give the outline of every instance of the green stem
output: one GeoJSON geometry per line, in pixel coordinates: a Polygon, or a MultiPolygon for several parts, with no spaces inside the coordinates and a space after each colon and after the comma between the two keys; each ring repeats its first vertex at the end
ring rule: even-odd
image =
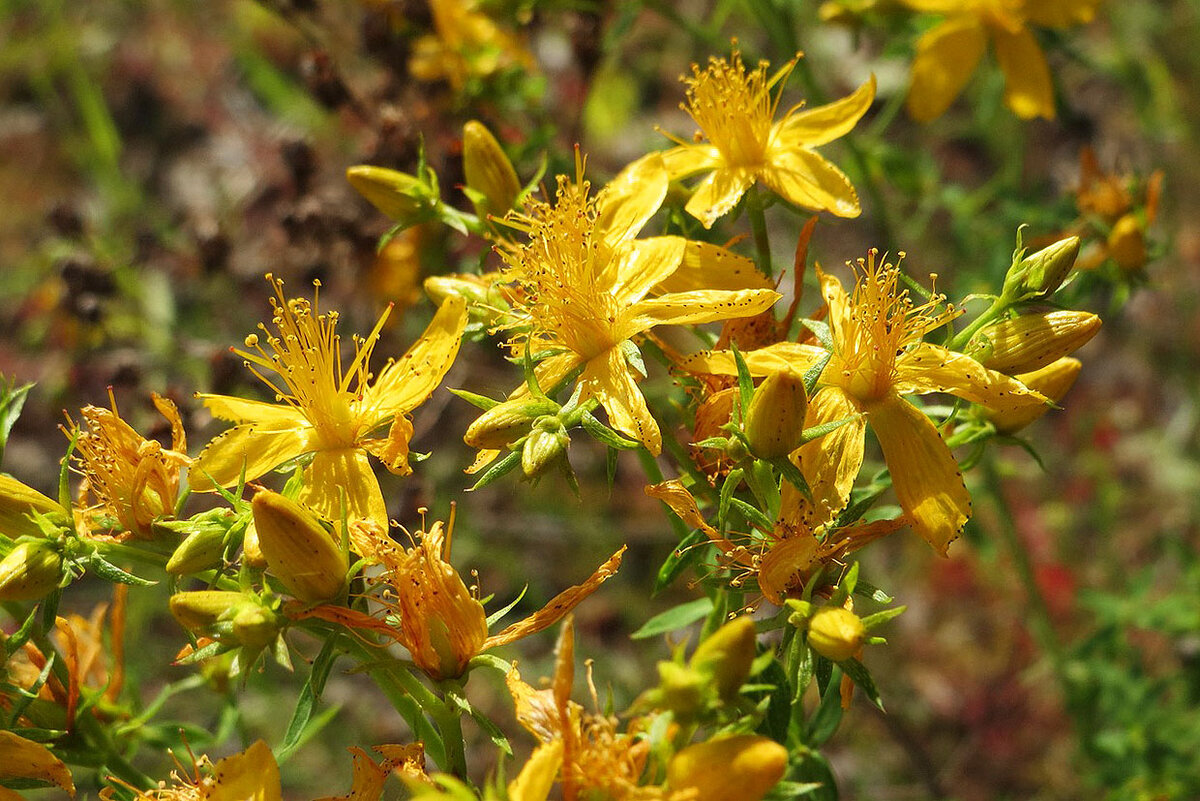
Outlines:
{"type": "Polygon", "coordinates": [[[442,769],[463,780],[467,780],[467,771],[464,738],[461,725],[461,712],[448,702],[441,701],[427,710],[440,732],[445,752],[445,762],[442,769]]]}
{"type": "Polygon", "coordinates": [[[764,205],[761,193],[756,183],[747,194],[746,210],[752,227],[759,269],[768,278],[773,277],[773,270],[768,231],[766,223],[764,205]]]}
{"type": "Polygon", "coordinates": [[[992,301],[991,306],[980,315],[962,331],[955,335],[949,346],[950,350],[961,351],[971,340],[978,331],[1001,315],[1010,305],[1006,298],[998,297],[992,301]]]}

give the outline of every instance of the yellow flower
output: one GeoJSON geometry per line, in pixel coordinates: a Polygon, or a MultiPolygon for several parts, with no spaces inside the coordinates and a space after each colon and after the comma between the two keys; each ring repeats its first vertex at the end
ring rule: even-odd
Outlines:
{"type": "Polygon", "coordinates": [[[903,0],[908,6],[920,11],[942,14],[947,18],[918,39],[907,109],[915,120],[926,122],[939,117],[963,90],[982,57],[990,38],[1006,80],[1005,103],[1019,117],[1053,119],[1056,114],[1049,66],[1030,26],[1061,28],[1091,22],[1100,0],[903,0]]]}
{"type": "Polygon", "coordinates": [[[447,80],[456,91],[461,91],[470,79],[487,77],[515,65],[530,71],[534,66],[533,57],[516,36],[500,27],[495,21],[477,9],[477,3],[470,0],[429,0],[436,34],[423,36],[414,43],[409,69],[415,78],[426,81],[447,80]]]}
{"type": "Polygon", "coordinates": [[[575,184],[560,175],[555,204],[529,200],[527,214],[510,216],[509,223],[528,233],[528,242],[520,247],[500,251],[507,265],[507,275],[518,282],[523,292],[513,301],[513,321],[505,325],[517,331],[510,344],[519,352],[527,342],[532,352],[554,351],[536,367],[538,379],[547,390],[579,368],[580,401],[596,398],[605,409],[614,428],[637,440],[656,455],[661,451],[661,433],[642,396],[626,354],[626,343],[658,325],[698,324],[757,314],[770,307],[780,295],[769,289],[697,289],[712,266],[718,286],[739,271],[737,258],[715,246],[701,246],[674,235],[638,239],[634,236],[660,206],[668,186],[661,168],[643,170],[636,164],[596,197],[589,197],[590,184],[582,179],[583,163],[577,157],[575,184]],[[665,292],[649,298],[652,291],[665,292]]]}
{"type": "Polygon", "coordinates": [[[406,416],[432,393],[456,357],[468,315],[462,298],[447,298],[420,339],[399,360],[390,360],[377,375],[370,373],[369,359],[388,314],[386,310],[368,337],[354,339],[354,359],[343,369],[336,312],[321,312],[315,300],[284,298],[282,282],[269,276],[277,295],[272,300],[276,336],[260,325],[271,353],[261,346],[258,335],[247,336],[246,350],[234,350],[246,360],[247,367],[277,394],[275,404],[218,395],[199,395],[215,417],[235,423],[235,427],[214,439],[201,453],[190,470],[191,489],[201,491],[236,485],[241,476],[250,481],[289,459],[312,453],[298,501],[331,520],[340,520],[343,492],[349,519],[369,519],[386,530],[388,523],[386,505],[366,454],[375,455],[390,471],[402,475],[411,472],[407,457],[412,425],[406,416]],[[385,437],[373,437],[374,432],[385,425],[391,426],[385,437]],[[275,382],[264,371],[277,373],[275,382]]]}
{"type": "Polygon", "coordinates": [[[172,516],[179,493],[181,468],[189,462],[186,452],[186,440],[180,416],[173,402],[156,394],[152,396],[155,407],[169,423],[172,431],[172,447],[165,450],[158,442],[146,440],[121,418],[110,389],[111,410],[89,405],[80,411],[88,429],[82,430],[71,421],[66,434],[76,442],[75,468],[84,476],[81,499],[95,495],[97,503],[83,515],[89,527],[111,529],[96,512],[102,511],[115,518],[119,528],[105,533],[122,534],[126,532],[136,537],[151,537],[151,523],[172,516]]]}
{"type": "MultiPolygon", "coordinates": [[[[950,308],[937,311],[944,299],[938,296],[918,307],[899,286],[899,268],[889,263],[877,264],[874,250],[866,260],[858,260],[858,279],[853,296],[848,296],[837,278],[817,270],[828,308],[833,350],[809,405],[807,427],[852,418],[850,422],[800,448],[792,457],[807,475],[818,461],[831,460],[837,475],[812,487],[812,508],[802,497],[797,499],[797,520],[830,521],[844,506],[863,462],[865,426],[869,422],[881,446],[898,500],[913,528],[943,556],[971,514],[970,500],[957,464],[931,420],[901,396],[912,394],[948,393],[999,411],[1042,405],[1047,399],[1010,377],[988,369],[970,357],[921,340],[926,333],[944,325],[958,313],[950,308]]],[[[751,373],[761,376],[787,365],[802,373],[826,355],[824,350],[811,345],[783,342],[744,355],[751,373]]],[[[693,371],[732,375],[737,371],[729,353],[707,353],[694,355],[684,366],[693,371]]]]}
{"type": "Polygon", "coordinates": [[[618,571],[625,548],[618,550],[584,582],[561,592],[540,610],[494,635],[488,635],[487,616],[477,594],[467,587],[457,570],[448,562],[454,520],[452,514],[448,528],[436,521],[427,532],[417,532],[417,543],[405,550],[380,529],[361,527],[351,535],[362,539],[364,555],[382,565],[380,603],[390,613],[387,621],[343,607],[325,606],[293,612],[297,619],[313,616],[352,627],[375,632],[404,645],[417,665],[435,680],[462,676],[472,658],[485,651],[537,633],[557,622],[618,571]]]}
{"type": "Polygon", "coordinates": [[[795,66],[794,58],[768,80],[765,61],[748,73],[737,49],[728,60],[712,58],[704,70],[693,64],[693,77],[684,79],[688,86],[686,109],[708,142],[704,143],[683,143],[662,155],[672,180],[704,172],[710,173],[695,190],[685,209],[708,227],[734,207],[745,192],[758,180],[787,201],[803,208],[829,212],[840,217],[857,217],[861,210],[858,197],[847,176],[812,149],[850,132],[875,99],[875,81],[873,77],[850,95],[832,103],[811,109],[793,107],[776,123],[779,95],[771,97],[771,88],[783,82],[795,66]]]}
{"type": "MultiPolygon", "coordinates": [[[[12,731],[0,731],[0,779],[31,779],[55,784],[68,793],[71,797],[75,797],[75,788],[69,768],[44,745],[20,736],[12,731]]],[[[0,798],[21,798],[21,796],[0,786],[0,798]]]]}

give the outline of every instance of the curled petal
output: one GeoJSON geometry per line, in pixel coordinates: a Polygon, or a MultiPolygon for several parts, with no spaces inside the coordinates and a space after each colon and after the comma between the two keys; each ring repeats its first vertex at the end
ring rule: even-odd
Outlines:
{"type": "Polygon", "coordinates": [[[413,435],[413,425],[405,413],[396,413],[386,438],[366,440],[361,443],[362,448],[378,458],[389,471],[397,475],[403,476],[411,474],[412,470],[408,460],[410,442],[413,435]]]}
{"type": "Polygon", "coordinates": [[[800,447],[791,457],[808,483],[812,498],[811,502],[788,482],[784,484],[781,505],[781,521],[791,529],[813,529],[830,522],[844,509],[863,462],[866,423],[857,406],[846,394],[836,387],[829,387],[818,392],[810,399],[809,410],[805,423],[807,428],[851,417],[855,419],[800,447]]]}
{"type": "Polygon", "coordinates": [[[584,398],[596,397],[607,413],[612,427],[642,443],[652,454],[657,455],[661,452],[661,433],[658,425],[651,414],[626,362],[620,348],[614,347],[588,362],[579,380],[584,387],[584,398]]]}
{"type": "Polygon", "coordinates": [[[44,745],[24,738],[10,731],[0,731],[0,778],[10,778],[33,779],[53,783],[74,797],[75,789],[70,772],[64,763],[44,745]]]}
{"type": "Polygon", "coordinates": [[[966,85],[983,55],[986,45],[986,35],[983,26],[973,15],[963,15],[945,21],[923,35],[917,44],[917,51],[912,70],[912,78],[907,104],[910,115],[919,122],[928,122],[942,115],[966,85]]]}

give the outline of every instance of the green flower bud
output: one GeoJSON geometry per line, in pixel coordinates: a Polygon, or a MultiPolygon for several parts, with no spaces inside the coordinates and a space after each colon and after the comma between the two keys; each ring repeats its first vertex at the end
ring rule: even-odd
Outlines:
{"type": "Polygon", "coordinates": [[[486,411],[469,426],[464,436],[464,443],[475,448],[499,449],[515,441],[526,433],[535,419],[543,416],[556,414],[560,408],[558,404],[546,398],[521,397],[507,400],[486,411]]]}
{"type": "Polygon", "coordinates": [[[63,507],[53,500],[34,489],[11,477],[0,474],[0,534],[15,539],[21,536],[44,536],[42,530],[32,519],[33,515],[57,512],[61,515],[65,515],[63,507]]]}
{"type": "Polygon", "coordinates": [[[866,638],[866,632],[861,619],[851,611],[841,607],[822,607],[808,622],[808,644],[819,654],[835,662],[839,662],[852,658],[858,652],[866,638]]]}
{"type": "Polygon", "coordinates": [[[1006,297],[1016,300],[1032,300],[1048,297],[1059,288],[1073,267],[1080,251],[1080,239],[1076,235],[1057,242],[1035,253],[1025,257],[1011,267],[1005,278],[1002,292],[1006,297]]]}
{"type": "Polygon", "coordinates": [[[267,490],[260,490],[254,497],[251,504],[258,535],[259,545],[271,571],[295,598],[312,603],[327,601],[339,596],[345,588],[349,562],[344,551],[317,517],[306,508],[280,494],[267,490]]]}
{"type": "Polygon", "coordinates": [[[182,627],[195,634],[208,634],[219,621],[223,620],[247,598],[243,593],[230,591],[204,590],[177,593],[170,598],[168,604],[171,614],[182,627]]]}
{"type": "Polygon", "coordinates": [[[751,451],[755,456],[765,459],[785,458],[802,444],[807,402],[807,396],[802,377],[790,369],[770,373],[754,392],[745,416],[744,429],[751,451]]]}
{"type": "Polygon", "coordinates": [[[175,550],[165,566],[166,571],[174,575],[186,575],[217,567],[221,564],[227,532],[238,517],[229,509],[217,509],[195,516],[189,520],[171,521],[155,524],[155,530],[164,529],[185,533],[185,538],[175,550]]]}
{"type": "Polygon", "coordinates": [[[522,468],[525,475],[531,477],[538,475],[563,454],[571,442],[563,424],[557,417],[548,415],[540,418],[535,422],[522,450],[522,468]]]}
{"type": "Polygon", "coordinates": [[[0,563],[0,601],[22,601],[39,600],[57,588],[63,577],[62,556],[46,542],[20,542],[0,563]]]}
{"type": "Polygon", "coordinates": [[[349,168],[346,173],[347,180],[358,192],[379,210],[398,223],[414,224],[431,218],[433,211],[440,201],[426,184],[415,176],[382,167],[360,165],[349,168]]]}

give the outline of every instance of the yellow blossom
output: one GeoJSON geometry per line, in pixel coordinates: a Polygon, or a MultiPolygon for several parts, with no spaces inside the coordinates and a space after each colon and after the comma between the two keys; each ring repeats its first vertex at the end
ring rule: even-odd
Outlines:
{"type": "Polygon", "coordinates": [[[1006,81],[1004,102],[1018,117],[1054,119],[1055,113],[1053,87],[1048,65],[1031,26],[1062,28],[1091,22],[1100,0],[903,0],[915,10],[945,15],[945,19],[922,36],[918,41],[907,108],[914,119],[925,122],[939,117],[963,90],[983,55],[990,39],[1006,81]]]}
{"type": "MultiPolygon", "coordinates": [[[[948,393],[999,411],[1042,405],[1047,400],[1015,379],[984,367],[971,357],[919,340],[957,315],[952,308],[939,309],[943,300],[939,295],[917,307],[901,287],[899,268],[889,263],[878,264],[874,250],[866,260],[858,260],[858,277],[853,296],[847,295],[838,279],[817,269],[823,295],[828,305],[832,351],[808,406],[808,427],[850,418],[849,422],[827,435],[807,443],[791,456],[807,474],[818,461],[829,460],[837,467],[833,479],[813,487],[812,504],[799,497],[796,518],[817,521],[831,520],[846,504],[863,460],[865,428],[869,421],[889,468],[896,495],[913,528],[943,556],[971,514],[970,500],[956,462],[932,421],[902,396],[913,394],[948,393]]],[[[787,366],[802,373],[825,356],[825,351],[813,345],[784,342],[744,354],[751,373],[760,376],[787,366]]],[[[737,374],[731,353],[695,354],[684,366],[694,371],[730,375],[737,374]]]]}
{"type": "Polygon", "coordinates": [[[158,395],[152,395],[154,405],[170,425],[172,433],[171,449],[163,448],[158,442],[145,439],[120,417],[110,389],[110,409],[88,406],[80,410],[87,429],[80,429],[72,420],[66,433],[76,444],[75,469],[85,477],[79,494],[85,507],[89,497],[94,496],[97,504],[86,509],[83,516],[88,528],[101,532],[145,538],[151,536],[151,523],[172,516],[179,493],[181,468],[188,463],[186,440],[180,415],[173,402],[158,395]],[[104,520],[105,515],[115,519],[116,526],[104,520]]]}
{"type": "Polygon", "coordinates": [[[369,370],[370,357],[389,312],[385,312],[367,338],[354,338],[354,358],[344,369],[336,329],[338,313],[320,311],[317,300],[285,299],[282,282],[268,275],[277,295],[272,301],[277,336],[261,325],[270,353],[255,334],[247,337],[245,350],[234,350],[246,360],[246,366],[275,393],[277,404],[219,395],[199,395],[214,416],[237,425],[210,442],[190,468],[191,489],[202,491],[236,485],[240,477],[250,481],[286,461],[310,453],[313,458],[304,470],[304,485],[297,500],[328,519],[340,521],[343,495],[349,519],[368,519],[386,529],[388,520],[385,502],[366,454],[375,455],[390,471],[402,475],[411,472],[407,456],[412,427],[407,415],[431,394],[455,359],[468,316],[462,298],[448,297],[418,341],[399,360],[389,360],[377,375],[369,370]],[[383,425],[391,427],[383,438],[374,435],[383,425]]]}
{"type": "MultiPolygon", "coordinates": [[[[55,784],[68,793],[71,797],[75,797],[75,788],[69,768],[44,745],[20,736],[13,731],[0,731],[0,779],[32,779],[55,784]]],[[[0,792],[6,790],[0,785],[0,792]]]]}
{"type": "Polygon", "coordinates": [[[708,227],[734,207],[745,192],[758,180],[789,202],[806,209],[829,212],[840,217],[857,217],[861,210],[858,197],[847,176],[813,149],[850,132],[875,99],[875,81],[873,77],[846,98],[811,109],[794,106],[775,122],[780,96],[771,97],[772,87],[785,81],[797,62],[794,58],[769,79],[765,61],[748,72],[736,48],[729,59],[712,58],[705,70],[693,64],[693,75],[687,79],[687,103],[683,106],[696,123],[707,142],[683,143],[661,155],[672,180],[708,172],[691,197],[685,209],[708,227]]]}
{"type": "Polygon", "coordinates": [[[414,44],[408,67],[415,78],[426,81],[447,80],[456,91],[461,91],[470,79],[488,77],[507,68],[516,67],[532,70],[534,66],[533,57],[516,36],[500,27],[495,21],[480,11],[475,0],[430,0],[435,34],[421,37],[414,44]]]}
{"type": "Polygon", "coordinates": [[[769,289],[691,289],[709,266],[726,271],[715,280],[723,282],[736,270],[737,258],[714,246],[698,247],[679,236],[633,238],[661,204],[668,186],[661,169],[630,168],[596,197],[589,196],[590,184],[582,179],[583,163],[578,157],[576,183],[560,176],[556,204],[529,200],[527,214],[510,216],[509,223],[527,232],[529,242],[517,248],[501,250],[509,275],[523,290],[513,304],[514,321],[505,326],[517,331],[510,344],[520,350],[527,342],[532,352],[554,352],[537,366],[537,376],[543,387],[550,388],[579,368],[580,401],[598,398],[614,428],[636,439],[655,455],[661,451],[661,432],[636,384],[635,371],[627,359],[625,344],[659,324],[697,324],[757,314],[770,307],[780,295],[769,289]],[[674,283],[669,282],[681,269],[687,272],[674,283]]]}

